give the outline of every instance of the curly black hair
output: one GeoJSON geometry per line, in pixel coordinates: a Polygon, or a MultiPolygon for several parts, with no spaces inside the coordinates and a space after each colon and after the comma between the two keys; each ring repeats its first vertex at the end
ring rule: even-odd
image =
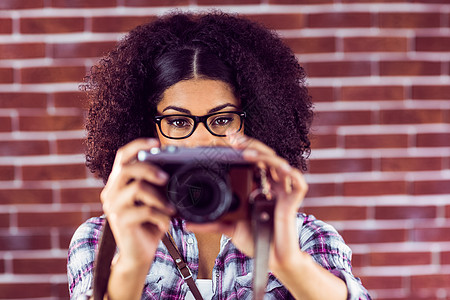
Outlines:
{"type": "MultiPolygon", "coordinates": [[[[86,163],[90,170],[106,181],[111,171],[117,149],[138,137],[155,137],[155,125],[151,120],[156,111],[156,105],[165,89],[176,82],[166,80],[160,85],[161,72],[168,69],[164,67],[164,61],[174,55],[173,61],[182,54],[190,57],[205,53],[205,65],[222,65],[217,67],[226,71],[198,71],[202,77],[222,80],[230,84],[248,116],[245,121],[245,134],[261,141],[276,151],[278,155],[288,160],[291,165],[306,170],[306,160],[310,152],[310,143],[308,135],[313,116],[311,99],[305,86],[305,73],[293,53],[276,34],[261,25],[242,17],[217,11],[197,14],[176,11],[159,18],[155,21],[141,25],[133,30],[108,54],[99,61],[91,70],[80,87],[87,92],[90,107],[86,120],[87,138],[86,163]]],[[[192,78],[192,69],[172,76],[173,81],[192,78]]]]}

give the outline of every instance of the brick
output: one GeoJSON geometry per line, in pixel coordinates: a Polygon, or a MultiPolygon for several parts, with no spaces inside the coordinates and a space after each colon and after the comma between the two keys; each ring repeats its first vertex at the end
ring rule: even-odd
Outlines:
{"type": "Polygon", "coordinates": [[[14,180],[15,176],[15,173],[14,166],[8,166],[0,165],[0,180],[5,181],[9,181],[14,180]]]}
{"type": "Polygon", "coordinates": [[[382,124],[415,124],[438,123],[442,123],[444,120],[444,111],[435,109],[420,109],[415,110],[411,109],[409,110],[384,110],[380,111],[380,120],[382,124]]]}
{"type": "MultiPolygon", "coordinates": [[[[3,251],[29,250],[46,250],[51,248],[51,239],[49,234],[44,234],[41,233],[37,234],[22,234],[14,235],[6,234],[8,235],[0,234],[0,250],[3,251]]],[[[3,295],[0,291],[0,295],[3,295]]]]}
{"type": "Polygon", "coordinates": [[[370,37],[362,36],[360,37],[348,37],[343,39],[344,47],[344,52],[408,52],[408,41],[406,37],[370,37]]]}
{"type": "Polygon", "coordinates": [[[448,96],[450,93],[450,86],[446,85],[437,85],[433,86],[413,86],[412,89],[412,99],[443,99],[448,100],[448,96]]]}
{"type": "Polygon", "coordinates": [[[0,189],[0,199],[2,199],[2,204],[6,205],[11,204],[37,204],[52,203],[53,200],[52,191],[48,189],[34,189],[22,188],[20,189],[0,189]]]}
{"type": "Polygon", "coordinates": [[[10,117],[6,117],[0,116],[0,132],[8,132],[12,130],[12,122],[10,117]]]}
{"type": "Polygon", "coordinates": [[[447,205],[445,209],[446,213],[445,213],[447,218],[450,219],[450,205],[447,205]]]}
{"type": "Polygon", "coordinates": [[[411,289],[416,292],[422,289],[433,288],[448,288],[450,285],[450,278],[449,274],[430,274],[428,275],[412,275],[411,278],[411,289]]]}
{"type": "Polygon", "coordinates": [[[294,52],[299,54],[312,53],[332,53],[336,51],[336,42],[334,37],[311,37],[307,38],[285,38],[284,41],[294,52]]]}
{"type": "Polygon", "coordinates": [[[367,218],[367,207],[357,206],[328,206],[326,207],[305,207],[304,210],[306,213],[311,214],[315,216],[319,219],[326,221],[349,220],[363,220],[367,218]]]}
{"type": "Polygon", "coordinates": [[[85,68],[82,66],[53,66],[49,67],[41,67],[25,68],[20,70],[21,82],[24,83],[36,83],[77,82],[81,82],[86,72],[85,68]]]}
{"type": "Polygon", "coordinates": [[[34,212],[32,213],[18,213],[17,219],[18,227],[37,227],[41,228],[50,227],[63,227],[76,228],[83,220],[81,212],[48,212],[42,213],[34,212]]]}
{"type": "Polygon", "coordinates": [[[88,107],[86,94],[79,92],[57,92],[53,94],[53,99],[55,107],[69,107],[83,109],[87,109],[88,107]]]}
{"type": "Polygon", "coordinates": [[[358,86],[346,87],[341,87],[341,101],[354,101],[377,100],[383,101],[386,100],[403,100],[405,94],[403,86],[358,86]]]}
{"type": "Polygon", "coordinates": [[[28,34],[70,33],[75,32],[84,32],[84,18],[78,17],[51,17],[47,18],[20,18],[20,29],[21,33],[28,34]]]}
{"type": "MultiPolygon", "coordinates": [[[[0,18],[0,34],[11,34],[12,32],[12,19],[8,18],[0,18]]],[[[0,49],[1,51],[1,47],[0,49]]]]}
{"type": "Polygon", "coordinates": [[[436,76],[441,75],[441,62],[419,61],[382,61],[379,63],[380,73],[381,76],[436,76]]]}
{"type": "MultiPolygon", "coordinates": [[[[0,229],[7,228],[10,226],[10,214],[6,213],[0,213],[0,229]]],[[[0,268],[1,266],[2,260],[1,262],[0,260],[0,268]]],[[[0,272],[1,274],[1,270],[0,272]]]]}
{"type": "Polygon", "coordinates": [[[424,28],[441,27],[441,13],[430,13],[422,12],[418,13],[408,12],[399,13],[387,12],[386,13],[380,12],[378,18],[379,27],[386,28],[424,28]]]}
{"type": "Polygon", "coordinates": [[[100,193],[102,189],[100,188],[78,188],[76,189],[62,189],[61,192],[61,202],[64,203],[100,203],[100,193]]]}
{"type": "Polygon", "coordinates": [[[86,177],[86,167],[82,164],[69,164],[65,165],[56,165],[24,166],[22,168],[23,176],[23,180],[57,180],[78,179],[82,179],[86,177]]]}
{"type": "Polygon", "coordinates": [[[379,289],[398,289],[403,288],[403,278],[399,276],[367,276],[363,278],[363,283],[366,288],[370,290],[379,289]]]}
{"type": "Polygon", "coordinates": [[[58,234],[59,241],[58,239],[59,244],[59,248],[62,249],[66,250],[69,248],[72,237],[74,233],[74,229],[62,228],[61,229],[57,229],[59,230],[59,236],[58,234]]]}
{"type": "Polygon", "coordinates": [[[417,51],[421,51],[428,52],[426,51],[439,52],[449,52],[450,50],[450,37],[446,36],[417,36],[415,39],[415,50],[417,51]]]}
{"type": "Polygon", "coordinates": [[[0,92],[0,107],[3,108],[46,108],[47,104],[47,95],[44,93],[31,93],[15,92],[11,93],[7,92],[0,92]]]}
{"type": "Polygon", "coordinates": [[[53,58],[78,58],[82,57],[91,58],[97,58],[102,56],[111,50],[117,43],[112,41],[110,42],[106,41],[104,42],[96,42],[74,43],[59,43],[51,45],[51,52],[53,58]]]}
{"type": "Polygon", "coordinates": [[[371,252],[369,254],[370,264],[373,266],[399,266],[404,265],[402,266],[411,265],[427,265],[432,263],[431,252],[371,252]]]}
{"type": "Polygon", "coordinates": [[[370,76],[371,72],[371,63],[364,61],[341,61],[337,62],[314,62],[303,64],[309,77],[336,77],[359,76],[370,76]]]}
{"type": "Polygon", "coordinates": [[[366,27],[371,27],[372,23],[372,15],[369,13],[362,13],[358,12],[354,13],[350,12],[345,12],[341,13],[324,13],[312,14],[308,15],[307,27],[316,28],[343,28],[366,27]]]}
{"type": "Polygon", "coordinates": [[[368,182],[345,182],[343,185],[343,192],[344,196],[364,196],[387,195],[401,195],[407,193],[407,183],[403,181],[370,181],[368,182]]]}
{"type": "Polygon", "coordinates": [[[372,158],[354,159],[355,158],[349,159],[341,158],[339,159],[310,159],[310,173],[314,174],[319,173],[329,173],[352,172],[365,172],[372,171],[372,158]]]}
{"type": "MultiPolygon", "coordinates": [[[[127,6],[137,7],[156,6],[181,6],[188,5],[190,4],[189,0],[160,0],[156,2],[144,0],[124,0],[124,5],[127,6]]],[[[197,0],[197,4],[199,5],[203,5],[202,1],[197,0]]],[[[227,1],[229,0],[224,0],[227,1]]]]}
{"type": "Polygon", "coordinates": [[[34,259],[30,258],[24,258],[22,259],[13,259],[12,263],[13,267],[13,273],[16,274],[65,274],[66,270],[67,258],[39,258],[34,259]]]}
{"type": "Polygon", "coordinates": [[[47,298],[52,295],[52,283],[38,283],[22,282],[24,283],[18,282],[10,282],[4,283],[3,281],[0,285],[0,293],[3,299],[19,299],[24,298],[31,299],[39,297],[47,298]]]}
{"type": "Polygon", "coordinates": [[[376,206],[375,209],[375,219],[381,219],[385,220],[390,219],[429,219],[437,217],[437,207],[435,206],[376,206]]]}
{"type": "Polygon", "coordinates": [[[423,3],[430,4],[437,3],[448,4],[448,1],[446,0],[413,0],[409,2],[418,3],[423,3]]]}
{"type": "Polygon", "coordinates": [[[354,270],[367,265],[366,260],[366,258],[364,258],[368,255],[364,254],[352,253],[352,256],[351,263],[354,270]]]}
{"type": "Polygon", "coordinates": [[[64,140],[58,140],[56,141],[57,153],[60,154],[73,154],[84,153],[85,151],[85,146],[82,139],[66,139],[64,140]]]}
{"type": "Polygon", "coordinates": [[[21,9],[44,8],[44,0],[35,0],[31,1],[27,0],[4,0],[0,1],[0,9],[4,9],[4,10],[8,9],[12,10],[21,9]]]}
{"type": "Polygon", "coordinates": [[[53,293],[60,299],[70,299],[69,295],[68,284],[63,282],[64,283],[54,283],[53,286],[53,293]]]}
{"type": "Polygon", "coordinates": [[[252,20],[262,24],[268,28],[279,30],[288,29],[301,29],[305,27],[305,16],[302,14],[261,14],[257,15],[247,15],[247,17],[252,20]]]}
{"type": "Polygon", "coordinates": [[[91,209],[87,214],[87,218],[98,217],[103,215],[103,212],[102,207],[100,203],[98,203],[97,209],[91,209]]]}
{"type": "Polygon", "coordinates": [[[436,194],[450,194],[450,185],[448,181],[448,180],[437,180],[433,181],[417,181],[413,182],[413,194],[415,195],[436,194]]]}
{"type": "Polygon", "coordinates": [[[308,189],[307,198],[312,197],[319,197],[336,196],[337,194],[337,188],[336,184],[332,183],[311,183],[309,184],[308,185],[308,189]]]}
{"type": "Polygon", "coordinates": [[[326,148],[336,148],[337,146],[337,138],[336,134],[316,134],[310,137],[311,144],[311,148],[313,149],[326,148]]]}
{"type": "Polygon", "coordinates": [[[450,236],[450,227],[448,224],[445,228],[445,226],[439,227],[435,227],[415,228],[413,231],[413,240],[415,241],[426,242],[424,241],[430,242],[434,241],[435,242],[444,241],[448,241],[448,240],[450,236]]]}
{"type": "Polygon", "coordinates": [[[442,264],[450,264],[450,251],[445,251],[447,252],[441,252],[440,256],[440,260],[442,264]]]}
{"type": "Polygon", "coordinates": [[[311,96],[314,103],[317,102],[330,102],[335,101],[336,96],[335,95],[334,88],[326,87],[308,87],[308,91],[311,96]]]}
{"type": "Polygon", "coordinates": [[[5,261],[4,259],[0,259],[0,274],[6,273],[5,272],[5,261]]]}
{"type": "Polygon", "coordinates": [[[442,158],[438,157],[406,157],[398,158],[400,157],[390,158],[385,158],[381,157],[381,171],[418,171],[437,170],[441,170],[443,163],[442,158]]]}
{"type": "Polygon", "coordinates": [[[149,22],[154,21],[157,17],[145,16],[114,16],[112,17],[109,16],[105,17],[96,17],[92,19],[92,32],[127,32],[139,25],[149,22]]]}
{"type": "Polygon", "coordinates": [[[21,116],[19,119],[19,124],[20,130],[25,131],[49,131],[72,130],[79,130],[83,128],[83,118],[80,113],[80,116],[75,116],[71,115],[65,116],[21,116]]]}
{"type": "Polygon", "coordinates": [[[14,81],[14,72],[13,68],[9,68],[5,67],[6,68],[0,68],[0,84],[11,83],[15,82],[14,81]]]}
{"type": "Polygon", "coordinates": [[[335,1],[331,0],[268,0],[269,4],[291,5],[312,4],[321,4],[332,3],[335,1]]]}
{"type": "Polygon", "coordinates": [[[347,244],[385,243],[403,242],[407,241],[407,230],[403,229],[381,229],[367,230],[361,229],[363,230],[342,230],[341,234],[344,238],[347,244]]]}
{"type": "Polygon", "coordinates": [[[23,141],[0,141],[0,155],[11,156],[36,155],[45,155],[49,154],[49,145],[48,141],[36,140],[27,140],[23,141]]]}
{"type": "Polygon", "coordinates": [[[408,134],[378,134],[376,135],[346,135],[344,138],[345,148],[359,148],[363,149],[380,148],[404,148],[408,147],[408,134]]]}
{"type": "Polygon", "coordinates": [[[117,5],[117,0],[98,0],[94,1],[88,0],[51,0],[51,3],[52,7],[65,8],[91,8],[112,7],[116,7],[117,5]]]}
{"type": "Polygon", "coordinates": [[[313,126],[327,126],[350,125],[361,125],[370,124],[374,123],[372,113],[369,111],[321,111],[316,113],[313,124],[313,126]]]}

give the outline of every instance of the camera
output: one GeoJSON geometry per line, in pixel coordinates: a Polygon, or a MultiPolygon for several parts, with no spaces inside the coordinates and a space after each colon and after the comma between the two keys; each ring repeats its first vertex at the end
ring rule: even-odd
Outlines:
{"type": "Polygon", "coordinates": [[[148,162],[158,166],[168,174],[170,178],[166,186],[167,199],[176,207],[177,216],[190,222],[199,223],[213,222],[219,219],[233,219],[247,217],[248,212],[247,206],[243,204],[252,190],[254,183],[254,164],[243,159],[241,151],[228,147],[204,147],[188,148],[172,146],[164,148],[152,148],[148,151],[139,151],[137,160],[141,162],[148,162]]]}

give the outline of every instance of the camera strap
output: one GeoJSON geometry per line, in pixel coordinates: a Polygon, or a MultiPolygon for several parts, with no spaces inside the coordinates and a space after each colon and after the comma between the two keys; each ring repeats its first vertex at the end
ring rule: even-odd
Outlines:
{"type": "Polygon", "coordinates": [[[183,279],[187,284],[195,299],[198,300],[203,300],[203,299],[193,278],[192,273],[190,269],[180,253],[178,248],[175,242],[169,232],[167,232],[162,239],[162,241],[166,247],[169,253],[173,259],[183,279]]]}
{"type": "Polygon", "coordinates": [[[264,297],[268,280],[268,265],[270,250],[270,245],[272,240],[273,234],[274,218],[275,198],[271,195],[269,185],[267,181],[266,172],[264,169],[258,168],[259,172],[260,188],[254,191],[250,195],[249,200],[252,206],[251,213],[252,232],[254,239],[254,246],[253,275],[253,300],[262,300],[264,297]]]}
{"type": "Polygon", "coordinates": [[[105,224],[103,230],[101,239],[95,264],[93,283],[93,296],[94,300],[103,300],[106,292],[110,274],[111,270],[111,263],[114,257],[116,250],[116,243],[108,221],[109,220],[105,219],[105,224]]]}
{"type": "MultiPolygon", "coordinates": [[[[93,294],[94,300],[103,300],[106,292],[111,270],[111,263],[116,251],[116,243],[108,221],[106,218],[98,252],[94,271],[93,288],[93,294]]],[[[162,241],[168,250],[176,265],[182,277],[187,284],[193,295],[196,300],[203,300],[203,299],[193,279],[191,271],[181,255],[171,235],[167,232],[162,239],[162,241]]]]}

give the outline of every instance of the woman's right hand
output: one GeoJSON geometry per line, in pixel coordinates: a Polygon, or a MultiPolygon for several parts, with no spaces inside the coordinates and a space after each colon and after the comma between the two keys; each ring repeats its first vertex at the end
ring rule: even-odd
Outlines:
{"type": "MultiPolygon", "coordinates": [[[[168,205],[165,196],[158,187],[165,185],[169,176],[156,166],[145,163],[136,163],[136,158],[138,151],[160,146],[159,141],[155,139],[137,139],[122,147],[117,152],[112,170],[105,187],[100,195],[104,210],[119,249],[119,255],[113,264],[109,287],[113,287],[111,283],[120,277],[124,277],[136,282],[144,280],[152,262],[159,243],[164,234],[169,228],[170,218],[176,211],[168,205]]],[[[110,294],[110,298],[120,298],[114,296],[110,294]]],[[[142,292],[142,287],[137,291],[142,292]]]]}

